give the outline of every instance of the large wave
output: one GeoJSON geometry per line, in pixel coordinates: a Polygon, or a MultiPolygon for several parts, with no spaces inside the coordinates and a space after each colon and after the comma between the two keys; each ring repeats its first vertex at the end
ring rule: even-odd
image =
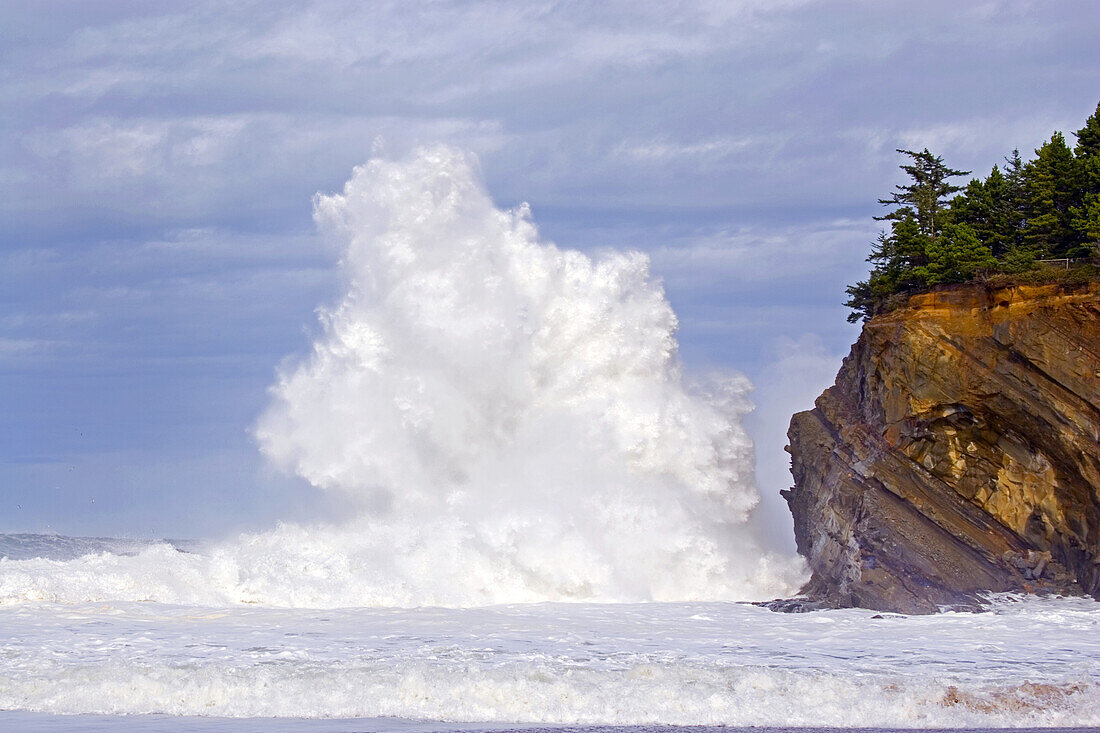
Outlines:
{"type": "Polygon", "coordinates": [[[315,220],[342,248],[346,295],[321,314],[322,331],[308,357],[281,375],[255,432],[261,448],[273,461],[325,491],[339,492],[354,510],[345,522],[321,526],[284,525],[189,555],[161,546],[130,557],[95,555],[65,563],[33,560],[0,564],[0,599],[98,600],[102,598],[147,599],[203,604],[248,601],[291,606],[451,605],[575,599],[599,601],[749,599],[792,593],[804,576],[800,560],[764,553],[754,540],[747,520],[758,499],[752,477],[752,444],[740,424],[749,384],[736,374],[688,387],[678,365],[675,315],[640,252],[612,252],[596,258],[541,242],[526,205],[507,212],[493,205],[470,154],[441,145],[420,150],[404,161],[373,160],[356,169],[341,193],[315,197],[315,220]]]}

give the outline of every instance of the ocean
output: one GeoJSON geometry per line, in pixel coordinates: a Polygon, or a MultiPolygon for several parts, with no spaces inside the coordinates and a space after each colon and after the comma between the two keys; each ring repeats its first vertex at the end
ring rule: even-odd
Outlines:
{"type": "MultiPolygon", "coordinates": [[[[1100,726],[1100,603],[1082,598],[996,597],[988,612],[906,616],[854,609],[785,614],[738,602],[530,603],[461,608],[292,608],[253,604],[187,604],[129,600],[35,600],[14,596],[11,579],[21,573],[72,573],[71,560],[48,559],[50,548],[67,557],[78,544],[102,557],[105,545],[119,551],[117,541],[7,534],[0,539],[7,557],[0,561],[0,710],[11,711],[0,718],[42,730],[112,724],[95,718],[54,716],[204,716],[144,719],[148,724],[174,730],[245,730],[293,730],[307,719],[362,719],[318,723],[315,730],[463,730],[472,725],[874,727],[1100,726]]],[[[159,553],[197,554],[165,545],[149,545],[159,553]]],[[[140,558],[142,550],[130,543],[121,557],[140,558]]]]}

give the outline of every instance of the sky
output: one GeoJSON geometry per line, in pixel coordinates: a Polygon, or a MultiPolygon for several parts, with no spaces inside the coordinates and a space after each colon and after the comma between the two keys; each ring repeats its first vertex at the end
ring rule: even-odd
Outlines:
{"type": "Polygon", "coordinates": [[[645,251],[680,319],[680,356],[686,373],[736,369],[753,380],[757,410],[746,423],[756,443],[761,506],[780,546],[790,546],[790,523],[778,492],[790,483],[784,446],[788,420],[829,384],[859,329],[845,321],[844,287],[863,276],[883,197],[900,181],[898,148],[929,148],[953,167],[984,173],[1017,147],[1026,157],[1055,130],[1076,131],[1100,100],[1100,7],[1092,0],[893,1],[889,0],[664,0],[660,2],[166,2],[6,0],[0,11],[0,531],[203,538],[338,511],[309,486],[266,465],[250,433],[281,363],[305,352],[318,328],[315,310],[339,296],[337,255],[316,232],[310,213],[314,194],[339,190],[355,166],[378,154],[399,158],[419,145],[440,141],[474,151],[498,206],[529,204],[543,239],[587,252],[626,249],[645,251]]]}

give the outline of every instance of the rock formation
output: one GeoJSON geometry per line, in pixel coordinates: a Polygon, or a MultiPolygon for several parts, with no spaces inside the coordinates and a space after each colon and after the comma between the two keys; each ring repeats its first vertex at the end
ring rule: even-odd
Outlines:
{"type": "Polygon", "coordinates": [[[817,399],[815,409],[794,415],[788,433],[795,486],[784,494],[793,513],[798,551],[807,558],[814,574],[803,593],[818,603],[912,613],[931,613],[943,606],[973,602],[983,590],[1100,594],[1100,283],[1077,286],[1019,286],[994,289],[972,284],[913,296],[905,307],[869,320],[832,386],[817,399]]]}

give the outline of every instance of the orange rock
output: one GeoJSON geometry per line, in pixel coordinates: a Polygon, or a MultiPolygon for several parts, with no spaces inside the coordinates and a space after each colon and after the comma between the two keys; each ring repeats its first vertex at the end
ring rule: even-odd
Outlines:
{"type": "Polygon", "coordinates": [[[819,397],[813,410],[794,415],[788,432],[795,487],[785,494],[794,516],[797,544],[814,572],[805,592],[828,603],[904,612],[932,612],[942,605],[971,602],[983,591],[1086,593],[1100,597],[1100,345],[1100,283],[1070,287],[1054,285],[987,288],[981,285],[956,286],[912,296],[907,306],[868,321],[831,388],[819,397]]]}

